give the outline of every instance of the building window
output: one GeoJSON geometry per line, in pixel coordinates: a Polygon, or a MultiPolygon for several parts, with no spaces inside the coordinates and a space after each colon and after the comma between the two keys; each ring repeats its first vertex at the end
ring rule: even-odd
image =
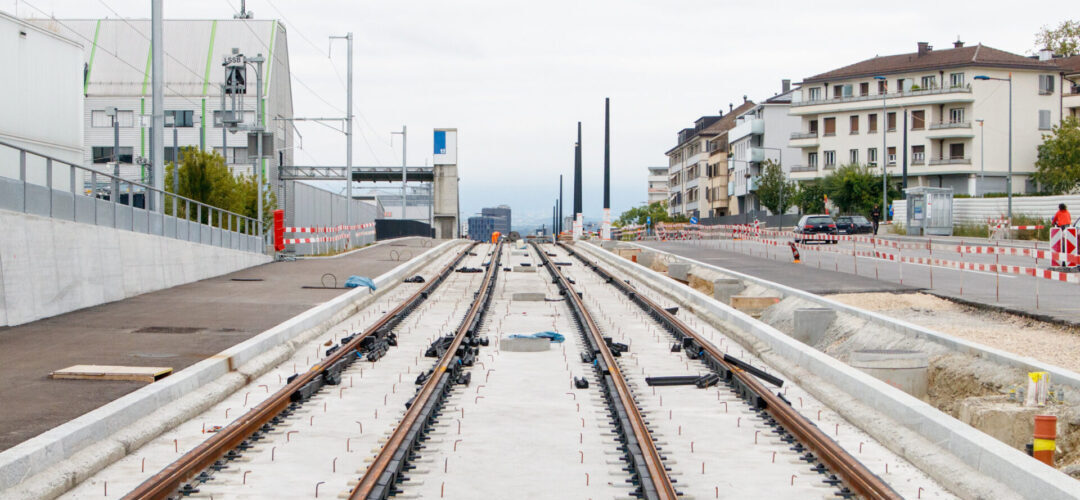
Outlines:
{"type": "Polygon", "coordinates": [[[189,110],[166,110],[164,114],[167,117],[173,117],[175,125],[175,127],[193,127],[193,111],[189,110]]]}
{"type": "Polygon", "coordinates": [[[896,165],[896,147],[887,147],[887,159],[889,165],[896,165]]]}
{"type": "Polygon", "coordinates": [[[896,130],[896,112],[889,112],[887,115],[887,131],[891,132],[896,130]]]}
{"type": "Polygon", "coordinates": [[[912,146],[912,164],[925,164],[925,146],[921,145],[912,146]]]}
{"type": "Polygon", "coordinates": [[[961,159],[965,158],[964,153],[964,143],[954,143],[949,145],[949,159],[961,159]]]}
{"type": "MultiPolygon", "coordinates": [[[[92,163],[99,164],[110,163],[112,160],[113,147],[109,146],[92,146],[92,163]]],[[[119,147],[118,161],[121,163],[133,163],[133,147],[119,147]]]]}
{"type": "Polygon", "coordinates": [[[869,94],[869,83],[867,82],[862,82],[864,83],[860,83],[860,96],[868,96],[869,94]]]}
{"type": "Polygon", "coordinates": [[[816,120],[810,120],[808,125],[809,127],[809,132],[816,135],[818,132],[818,121],[816,120]]]}
{"type": "Polygon", "coordinates": [[[853,85],[849,84],[846,84],[842,86],[842,95],[844,98],[848,98],[853,96],[853,85]]]}
{"type": "Polygon", "coordinates": [[[1039,75],[1039,95],[1051,95],[1054,91],[1054,85],[1055,75],[1039,75]]]}
{"type": "Polygon", "coordinates": [[[859,162],[859,150],[857,149],[853,149],[849,150],[849,163],[852,164],[858,164],[859,162]]]}
{"type": "Polygon", "coordinates": [[[877,166],[877,148],[867,148],[867,164],[870,166],[877,166]]]}
{"type": "Polygon", "coordinates": [[[859,115],[851,115],[849,118],[849,122],[850,134],[859,134],[859,115]]]}
{"type": "Polygon", "coordinates": [[[834,136],[836,127],[836,121],[835,117],[824,118],[824,136],[834,136]]]}
{"type": "Polygon", "coordinates": [[[887,92],[887,81],[883,80],[879,80],[878,83],[878,93],[879,95],[886,94],[887,92]]]}
{"type": "MultiPolygon", "coordinates": [[[[113,124],[112,117],[106,114],[105,110],[92,110],[91,115],[91,127],[96,128],[112,128],[113,124]]],[[[129,128],[134,126],[134,111],[128,111],[118,110],[116,115],[120,128],[129,128]]]]}
{"type": "Polygon", "coordinates": [[[835,166],[835,151],[824,151],[824,163],[826,168],[830,167],[835,166]]]}
{"type": "Polygon", "coordinates": [[[225,164],[250,164],[247,154],[247,147],[229,147],[227,154],[222,154],[222,148],[216,146],[214,150],[217,154],[222,155],[225,160],[225,164]]]}
{"type": "Polygon", "coordinates": [[[911,112],[912,121],[911,130],[921,130],[925,128],[925,110],[916,110],[911,112]]]}
{"type": "Polygon", "coordinates": [[[821,88],[817,87],[812,87],[808,89],[808,97],[809,101],[816,101],[821,100],[821,88]]]}
{"type": "Polygon", "coordinates": [[[950,123],[964,123],[964,108],[950,108],[950,123]]]}
{"type": "Polygon", "coordinates": [[[1050,110],[1038,110],[1038,122],[1039,130],[1051,130],[1051,114],[1050,110]]]}
{"type": "Polygon", "coordinates": [[[868,133],[876,133],[878,130],[878,114],[870,114],[867,116],[868,128],[868,133]]]}
{"type": "Polygon", "coordinates": [[[924,90],[932,89],[936,88],[936,76],[925,76],[921,78],[921,88],[924,90]]]}
{"type": "Polygon", "coordinates": [[[816,169],[818,165],[818,152],[809,152],[807,158],[807,163],[808,167],[814,168],[816,169]]]}
{"type": "Polygon", "coordinates": [[[833,88],[833,99],[840,99],[842,95],[843,91],[843,85],[834,85],[833,88]]]}
{"type": "Polygon", "coordinates": [[[950,73],[950,88],[959,88],[964,86],[964,73],[960,72],[961,73],[950,73]]]}

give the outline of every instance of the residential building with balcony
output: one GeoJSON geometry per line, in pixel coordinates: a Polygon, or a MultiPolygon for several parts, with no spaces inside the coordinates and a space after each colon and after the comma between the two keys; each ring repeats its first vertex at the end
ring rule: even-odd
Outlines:
{"type": "Polygon", "coordinates": [[[728,159],[730,149],[729,140],[729,134],[736,125],[736,118],[756,106],[744,98],[744,102],[738,107],[729,104],[729,113],[716,122],[706,132],[714,135],[705,141],[708,157],[705,172],[706,183],[705,190],[705,207],[702,212],[710,217],[726,216],[731,214],[730,206],[728,159]]]}
{"type": "Polygon", "coordinates": [[[1061,71],[1062,76],[1061,81],[1061,89],[1062,95],[1061,108],[1062,118],[1071,116],[1080,119],[1080,55],[1059,59],[1056,62],[1061,71]]]}
{"type": "Polygon", "coordinates": [[[715,116],[703,116],[694,122],[694,127],[681,130],[678,134],[678,144],[665,153],[669,159],[668,177],[669,181],[669,213],[673,215],[684,215],[688,217],[700,217],[711,214],[710,199],[714,191],[711,190],[721,169],[710,169],[710,158],[715,151],[709,152],[709,141],[734,126],[734,117],[753,106],[753,103],[745,100],[738,108],[730,104],[727,116],[721,111],[715,116]],[[714,170],[717,175],[709,176],[714,170]]]}
{"type": "Polygon", "coordinates": [[[854,163],[887,169],[889,177],[900,178],[906,165],[909,186],[952,187],[957,195],[1005,191],[1008,168],[1009,86],[1008,78],[1012,77],[1013,189],[1017,194],[1035,190],[1030,180],[1042,135],[1062,118],[1060,67],[1047,56],[1031,58],[981,45],[967,46],[957,40],[951,49],[935,50],[927,43],[919,42],[915,53],[875,57],[804,79],[793,94],[789,113],[800,120],[800,128],[790,135],[789,145],[800,150],[791,177],[800,181],[821,178],[840,165],[854,163]],[[977,181],[984,167],[986,180],[980,187],[977,181]],[[984,129],[974,125],[981,119],[984,129]],[[886,143],[882,152],[882,134],[886,143]]]}
{"type": "Polygon", "coordinates": [[[789,79],[782,80],[781,92],[748,109],[737,116],[735,125],[727,134],[730,151],[727,160],[726,168],[728,175],[726,192],[729,197],[730,214],[734,215],[763,210],[755,194],[764,161],[771,160],[781,165],[785,172],[789,172],[793,163],[797,162],[800,151],[788,145],[791,134],[799,130],[801,119],[789,114],[793,92],[789,79]]]}
{"type": "Polygon", "coordinates": [[[649,205],[659,202],[668,201],[669,194],[668,183],[668,167],[660,166],[652,166],[648,168],[648,178],[647,199],[649,205]]]}

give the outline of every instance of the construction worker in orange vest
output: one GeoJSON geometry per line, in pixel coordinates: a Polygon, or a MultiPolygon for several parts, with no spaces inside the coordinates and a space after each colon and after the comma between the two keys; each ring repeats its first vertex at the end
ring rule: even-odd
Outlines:
{"type": "Polygon", "coordinates": [[[1071,225],[1071,216],[1065,204],[1061,203],[1058,210],[1053,217],[1051,223],[1053,227],[1063,228],[1071,225]]]}

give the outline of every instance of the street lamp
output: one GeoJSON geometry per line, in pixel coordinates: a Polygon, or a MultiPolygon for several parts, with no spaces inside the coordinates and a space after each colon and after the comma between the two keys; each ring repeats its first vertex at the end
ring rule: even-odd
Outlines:
{"type": "Polygon", "coordinates": [[[980,173],[979,180],[976,187],[976,195],[982,198],[982,194],[979,189],[984,186],[985,162],[985,156],[984,152],[985,148],[985,143],[984,136],[985,138],[984,119],[976,119],[975,121],[979,124],[980,132],[980,173]]]}
{"type": "Polygon", "coordinates": [[[882,133],[882,148],[881,152],[878,156],[878,161],[880,162],[882,171],[882,203],[881,210],[885,211],[886,215],[888,214],[887,203],[887,168],[888,160],[886,140],[886,134],[888,129],[886,105],[887,89],[887,81],[885,76],[876,76],[873,78],[883,83],[882,88],[882,119],[879,126],[882,133]]]}
{"type": "Polygon", "coordinates": [[[1009,123],[1008,130],[1008,168],[1007,185],[1008,207],[1008,217],[1009,223],[1011,226],[1012,210],[1012,196],[1013,192],[1012,185],[1012,148],[1013,144],[1012,137],[1012,73],[1010,72],[1008,78],[999,78],[982,75],[978,75],[973,78],[976,80],[989,80],[1006,81],[1009,85],[1009,100],[1008,119],[1009,123]]]}
{"type": "Polygon", "coordinates": [[[114,145],[112,151],[111,159],[113,163],[113,177],[110,198],[114,203],[118,203],[119,193],[119,183],[118,179],[120,175],[119,160],[119,122],[118,109],[115,107],[107,107],[104,112],[107,116],[111,117],[114,134],[114,145]]]}

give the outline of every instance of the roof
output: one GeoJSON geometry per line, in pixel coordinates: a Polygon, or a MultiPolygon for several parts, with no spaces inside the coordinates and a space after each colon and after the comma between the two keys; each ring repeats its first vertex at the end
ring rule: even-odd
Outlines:
{"type": "Polygon", "coordinates": [[[1060,69],[1065,73],[1069,75],[1074,74],[1080,74],[1080,54],[1075,56],[1067,57],[1056,60],[1055,62],[1060,69]]]}
{"type": "Polygon", "coordinates": [[[687,128],[680,131],[678,135],[680,139],[677,145],[665,152],[666,155],[670,154],[684,144],[697,137],[711,137],[728,130],[734,127],[736,117],[741,114],[754,107],[756,105],[751,101],[745,101],[725,115],[713,116],[704,116],[695,121],[695,123],[709,123],[708,125],[694,133],[695,128],[687,128]]]}
{"type": "Polygon", "coordinates": [[[879,56],[806,78],[802,83],[811,83],[850,78],[865,77],[893,73],[967,66],[975,66],[1041,70],[1055,70],[1058,66],[1052,62],[1034,59],[986,46],[979,44],[972,46],[929,51],[921,55],[917,52],[885,56],[879,56]]]}
{"type": "MultiPolygon", "coordinates": [[[[225,80],[220,61],[236,47],[249,57],[261,53],[270,61],[272,51],[277,68],[288,66],[284,25],[274,20],[224,20],[165,20],[163,24],[165,57],[166,95],[204,96],[218,94],[218,86],[225,80]]],[[[88,74],[84,92],[90,96],[140,96],[149,94],[151,20],[144,19],[26,19],[29,23],[82,43],[88,74]]],[[[268,79],[273,77],[274,70],[265,70],[268,79]]],[[[249,79],[254,82],[254,71],[249,71],[249,79]]]]}

